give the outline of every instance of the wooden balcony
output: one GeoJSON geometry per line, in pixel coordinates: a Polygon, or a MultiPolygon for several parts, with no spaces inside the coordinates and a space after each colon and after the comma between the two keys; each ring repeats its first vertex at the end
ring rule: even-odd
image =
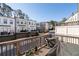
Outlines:
{"type": "Polygon", "coordinates": [[[39,49],[44,46],[46,45],[46,40],[45,39],[49,36],[47,35],[42,35],[40,36],[36,36],[27,38],[23,38],[15,40],[3,42],[0,43],[0,56],[16,56],[17,54],[17,56],[25,54],[26,52],[32,49],[35,49],[36,46],[38,50],[39,49]]]}
{"type": "Polygon", "coordinates": [[[71,36],[63,35],[59,35],[55,34],[57,35],[51,37],[50,39],[48,34],[46,34],[44,35],[31,37],[27,38],[23,38],[15,40],[3,42],[0,43],[0,56],[78,56],[79,54],[78,50],[79,52],[79,37],[77,36],[71,36]],[[28,53],[29,50],[30,53],[28,53]]]}

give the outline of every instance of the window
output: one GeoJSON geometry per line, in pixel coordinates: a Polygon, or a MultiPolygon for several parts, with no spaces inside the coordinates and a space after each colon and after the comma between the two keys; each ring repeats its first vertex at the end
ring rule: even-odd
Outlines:
{"type": "Polygon", "coordinates": [[[1,4],[0,7],[1,9],[1,4]]]}
{"type": "Polygon", "coordinates": [[[26,22],[25,23],[26,25],[26,22]]]}
{"type": "Polygon", "coordinates": [[[36,24],[35,23],[35,25],[36,25],[36,24]]]}
{"type": "Polygon", "coordinates": [[[30,26],[30,21],[29,24],[30,26]]]}
{"type": "Polygon", "coordinates": [[[23,24],[23,22],[20,23],[23,24]]]}
{"type": "Polygon", "coordinates": [[[19,21],[17,21],[17,24],[19,24],[19,21]]]}
{"type": "Polygon", "coordinates": [[[32,25],[34,25],[33,22],[32,25]]]}
{"type": "Polygon", "coordinates": [[[4,19],[4,24],[7,24],[7,19],[4,19]]]}
{"type": "Polygon", "coordinates": [[[14,21],[10,20],[10,24],[13,24],[13,22],[14,21]]]}
{"type": "Polygon", "coordinates": [[[0,22],[1,24],[1,20],[0,18],[0,22]]]}

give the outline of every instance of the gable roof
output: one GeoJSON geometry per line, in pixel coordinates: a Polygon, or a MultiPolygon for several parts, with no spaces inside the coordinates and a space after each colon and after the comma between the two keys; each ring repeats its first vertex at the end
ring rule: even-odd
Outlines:
{"type": "Polygon", "coordinates": [[[70,22],[79,21],[79,12],[74,13],[76,14],[70,16],[65,22],[65,23],[70,22]]]}

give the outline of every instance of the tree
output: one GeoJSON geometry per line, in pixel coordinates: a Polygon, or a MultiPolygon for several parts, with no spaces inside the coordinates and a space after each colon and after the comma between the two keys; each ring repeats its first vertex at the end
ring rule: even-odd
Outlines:
{"type": "Polygon", "coordinates": [[[61,23],[63,23],[68,19],[64,17],[60,22],[61,23]]]}
{"type": "Polygon", "coordinates": [[[57,23],[57,22],[52,20],[50,22],[54,27],[57,23]]]}

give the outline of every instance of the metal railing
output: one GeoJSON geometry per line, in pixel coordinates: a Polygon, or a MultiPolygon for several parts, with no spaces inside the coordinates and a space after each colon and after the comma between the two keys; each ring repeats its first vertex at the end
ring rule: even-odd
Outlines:
{"type": "Polygon", "coordinates": [[[10,41],[2,42],[0,44],[0,56],[13,56],[20,55],[31,49],[34,49],[35,47],[39,48],[46,44],[46,43],[45,39],[49,36],[47,35],[43,35],[41,36],[36,36],[27,38],[23,38],[10,41]]]}

